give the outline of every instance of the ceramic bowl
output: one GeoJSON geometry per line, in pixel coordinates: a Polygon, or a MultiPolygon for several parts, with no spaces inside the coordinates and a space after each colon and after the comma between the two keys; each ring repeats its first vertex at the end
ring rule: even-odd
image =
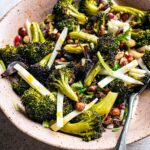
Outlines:
{"type": "Polygon", "coordinates": [[[118,4],[123,5],[131,6],[142,10],[149,10],[150,8],[150,0],[115,0],[118,4]]]}
{"type": "MultiPolygon", "coordinates": [[[[5,114],[15,126],[23,132],[34,138],[47,144],[66,149],[84,149],[82,150],[88,149],[88,150],[92,149],[96,150],[97,149],[101,150],[112,149],[115,145],[119,136],[120,132],[113,132],[110,130],[106,130],[103,134],[102,138],[89,142],[85,142],[80,138],[58,132],[54,132],[49,129],[45,128],[41,125],[30,120],[25,115],[20,112],[15,110],[14,103],[18,103],[20,106],[20,100],[18,96],[14,93],[8,80],[0,78],[0,105],[2,110],[5,114]]],[[[22,26],[28,17],[30,20],[41,21],[45,17],[48,12],[50,12],[57,0],[35,0],[31,2],[31,0],[23,0],[11,10],[7,14],[0,22],[0,47],[4,46],[7,44],[12,44],[14,37],[17,33],[18,28],[22,26]]],[[[127,144],[134,142],[143,138],[150,135],[150,100],[149,102],[150,93],[147,89],[140,97],[138,106],[135,114],[131,122],[127,138],[127,144]]]]}

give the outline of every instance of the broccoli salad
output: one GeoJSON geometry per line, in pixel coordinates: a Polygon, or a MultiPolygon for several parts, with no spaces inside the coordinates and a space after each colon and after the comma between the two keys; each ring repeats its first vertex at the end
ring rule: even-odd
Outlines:
{"type": "Polygon", "coordinates": [[[27,116],[32,120],[39,123],[48,128],[56,132],[61,132],[80,137],[85,141],[90,141],[101,137],[106,128],[115,132],[119,130],[119,127],[123,126],[125,120],[128,112],[128,102],[130,95],[143,87],[148,81],[150,73],[150,15],[149,11],[143,11],[130,7],[117,5],[110,0],[80,0],[78,3],[73,0],[58,0],[53,9],[52,13],[48,14],[44,21],[39,23],[26,19],[26,27],[20,27],[17,35],[14,40],[14,45],[8,45],[4,48],[0,48],[0,63],[3,68],[6,68],[5,73],[1,74],[2,78],[8,78],[11,82],[13,90],[19,95],[27,116]]]}

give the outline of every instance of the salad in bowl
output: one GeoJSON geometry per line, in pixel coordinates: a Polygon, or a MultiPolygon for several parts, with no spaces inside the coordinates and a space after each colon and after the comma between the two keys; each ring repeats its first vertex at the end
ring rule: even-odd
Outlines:
{"type": "Polygon", "coordinates": [[[47,15],[44,21],[39,23],[28,19],[26,21],[26,26],[18,28],[18,34],[14,40],[14,45],[8,45],[4,48],[0,48],[0,61],[1,65],[5,71],[1,75],[2,78],[6,78],[10,80],[13,90],[20,97],[26,116],[35,122],[39,123],[53,131],[69,134],[80,137],[85,141],[89,141],[97,139],[101,137],[106,128],[116,132],[123,125],[126,119],[128,111],[128,101],[131,94],[136,92],[146,84],[149,80],[150,58],[150,48],[149,44],[150,38],[149,19],[150,11],[144,11],[126,6],[120,6],[115,4],[111,1],[81,0],[78,3],[72,0],[58,0],[53,9],[52,13],[47,15]]]}

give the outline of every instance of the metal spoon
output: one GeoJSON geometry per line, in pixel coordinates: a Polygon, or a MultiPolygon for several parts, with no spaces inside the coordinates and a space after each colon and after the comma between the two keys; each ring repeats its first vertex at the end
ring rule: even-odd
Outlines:
{"type": "Polygon", "coordinates": [[[147,82],[137,93],[133,93],[130,97],[128,105],[128,114],[124,125],[122,131],[120,135],[117,143],[115,147],[115,150],[126,150],[126,137],[130,121],[130,120],[132,116],[134,103],[136,99],[136,97],[142,93],[146,88],[148,85],[150,81],[150,77],[147,82]]]}

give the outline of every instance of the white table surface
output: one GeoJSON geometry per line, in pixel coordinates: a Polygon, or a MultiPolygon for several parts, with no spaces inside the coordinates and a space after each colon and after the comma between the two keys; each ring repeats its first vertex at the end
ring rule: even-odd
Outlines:
{"type": "MultiPolygon", "coordinates": [[[[21,132],[15,127],[14,127],[1,111],[0,109],[0,150],[49,150],[59,150],[45,144],[39,142],[26,135],[21,132]]],[[[148,137],[135,143],[131,144],[127,146],[127,150],[150,150],[150,137],[148,137]]],[[[0,0],[0,20],[3,15],[4,15],[21,0],[0,0]]]]}

